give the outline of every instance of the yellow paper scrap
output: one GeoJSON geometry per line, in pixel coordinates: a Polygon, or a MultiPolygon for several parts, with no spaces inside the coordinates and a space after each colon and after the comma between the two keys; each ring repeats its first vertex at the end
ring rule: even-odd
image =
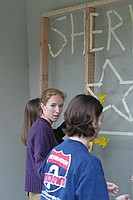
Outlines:
{"type": "Polygon", "coordinates": [[[97,95],[101,104],[103,104],[105,100],[106,96],[106,94],[104,93],[101,93],[97,94],[97,95]]]}
{"type": "Polygon", "coordinates": [[[90,153],[93,147],[93,142],[91,142],[90,141],[88,150],[90,153]]]}
{"type": "Polygon", "coordinates": [[[110,139],[108,138],[106,138],[102,136],[103,137],[95,138],[95,141],[94,139],[93,144],[95,144],[102,147],[103,148],[105,148],[108,143],[110,139]]]}

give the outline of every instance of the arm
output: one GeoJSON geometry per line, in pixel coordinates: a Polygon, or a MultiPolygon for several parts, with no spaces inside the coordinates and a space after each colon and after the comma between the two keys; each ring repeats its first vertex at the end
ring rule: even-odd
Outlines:
{"type": "Polygon", "coordinates": [[[52,148],[58,144],[54,136],[54,134],[52,128],[47,126],[41,125],[36,129],[36,135],[34,141],[35,139],[34,150],[35,166],[39,174],[40,174],[40,173],[44,160],[52,148]]]}
{"type": "MultiPolygon", "coordinates": [[[[106,182],[107,184],[108,191],[110,195],[111,196],[115,196],[118,192],[118,186],[113,183],[109,182],[106,182]]],[[[130,200],[130,198],[128,194],[124,194],[126,195],[121,195],[114,199],[117,200],[130,200]]]]}
{"type": "Polygon", "coordinates": [[[60,143],[64,141],[62,138],[65,136],[64,132],[61,130],[66,127],[65,122],[63,122],[58,128],[53,130],[57,141],[59,142],[57,143],[60,143]]]}
{"type": "Polygon", "coordinates": [[[108,192],[106,182],[103,175],[99,170],[96,170],[83,177],[82,180],[79,185],[76,192],[77,199],[81,200],[85,199],[86,200],[109,200],[108,192]]]}
{"type": "Polygon", "coordinates": [[[124,194],[126,195],[121,195],[116,198],[115,200],[130,200],[130,198],[128,194],[124,194]]]}
{"type": "Polygon", "coordinates": [[[107,184],[108,191],[110,196],[115,196],[118,192],[118,186],[115,184],[110,182],[106,182],[107,184]]]}

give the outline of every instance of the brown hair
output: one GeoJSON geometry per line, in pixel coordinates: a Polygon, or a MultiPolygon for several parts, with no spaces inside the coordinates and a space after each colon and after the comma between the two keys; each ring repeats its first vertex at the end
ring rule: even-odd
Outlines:
{"type": "Polygon", "coordinates": [[[64,101],[66,97],[66,94],[63,92],[55,88],[48,88],[48,89],[44,91],[41,97],[40,103],[43,103],[45,105],[47,102],[51,97],[52,96],[57,95],[61,96],[64,101]]]}
{"type": "Polygon", "coordinates": [[[32,99],[26,104],[24,112],[24,119],[23,126],[21,134],[21,140],[25,146],[27,142],[28,133],[31,126],[36,120],[40,115],[40,98],[34,98],[36,99],[32,99]]]}
{"type": "Polygon", "coordinates": [[[64,114],[65,123],[66,125],[66,129],[64,129],[64,131],[69,137],[72,136],[76,135],[80,137],[81,136],[88,137],[92,137],[95,133],[94,127],[92,125],[93,120],[96,118],[96,121],[102,112],[103,108],[103,107],[97,99],[92,96],[83,94],[81,94],[74,97],[69,104],[64,114]]]}

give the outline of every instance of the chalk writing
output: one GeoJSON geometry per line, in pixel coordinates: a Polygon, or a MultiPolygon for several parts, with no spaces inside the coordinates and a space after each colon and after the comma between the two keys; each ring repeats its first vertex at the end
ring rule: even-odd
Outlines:
{"type": "MultiPolygon", "coordinates": [[[[74,47],[75,37],[82,36],[83,38],[83,54],[85,54],[85,11],[83,11],[83,31],[79,32],[80,33],[74,32],[74,25],[75,27],[73,16],[75,14],[69,14],[71,15],[61,17],[56,19],[55,21],[51,23],[51,31],[52,31],[58,34],[63,39],[64,43],[63,43],[58,51],[59,52],[54,53],[50,44],[48,44],[49,48],[49,51],[52,57],[55,58],[61,54],[67,44],[67,36],[61,31],[54,27],[54,23],[57,21],[65,21],[69,17],[70,17],[71,31],[70,38],[71,36],[71,54],[74,54],[74,47]]],[[[117,11],[113,10],[107,10],[106,14],[108,21],[108,30],[107,43],[106,50],[109,51],[110,49],[112,37],[114,37],[114,38],[122,51],[125,51],[125,47],[124,45],[117,35],[116,32],[117,29],[122,27],[123,25],[123,19],[117,11]],[[112,14],[114,14],[114,15],[119,22],[113,26],[112,23],[112,14]]],[[[101,51],[106,48],[104,46],[100,47],[94,47],[93,49],[93,36],[97,34],[102,34],[103,32],[103,30],[94,30],[93,23],[93,19],[94,17],[98,17],[100,15],[97,13],[90,13],[90,52],[94,52],[101,51]]],[[[131,17],[132,34],[131,32],[132,38],[132,43],[131,41],[132,49],[132,54],[133,52],[133,9],[132,5],[128,5],[129,9],[130,19],[131,17]]]]}

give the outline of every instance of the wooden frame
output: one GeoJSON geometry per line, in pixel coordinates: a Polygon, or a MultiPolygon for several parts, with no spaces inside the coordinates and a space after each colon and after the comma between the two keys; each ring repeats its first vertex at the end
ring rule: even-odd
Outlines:
{"type": "MultiPolygon", "coordinates": [[[[85,9],[86,13],[86,36],[85,34],[86,41],[85,58],[84,77],[84,82],[85,86],[87,83],[93,83],[94,81],[94,76],[95,58],[95,54],[94,52],[90,52],[90,38],[89,34],[90,30],[90,14],[92,11],[95,12],[95,8],[101,6],[121,1],[126,1],[124,0],[98,0],[90,3],[81,4],[76,6],[69,7],[62,9],[55,10],[53,11],[47,12],[41,15],[40,24],[40,71],[39,90],[39,92],[40,96],[45,89],[48,88],[48,78],[49,58],[49,52],[48,45],[49,41],[50,23],[50,18],[53,17],[60,16],[64,14],[79,11],[85,9]]],[[[93,36],[93,46],[95,43],[95,39],[93,36]]],[[[88,93],[86,89],[85,89],[84,93],[88,93]]],[[[94,28],[95,26],[95,20],[94,22],[94,28]]]]}

